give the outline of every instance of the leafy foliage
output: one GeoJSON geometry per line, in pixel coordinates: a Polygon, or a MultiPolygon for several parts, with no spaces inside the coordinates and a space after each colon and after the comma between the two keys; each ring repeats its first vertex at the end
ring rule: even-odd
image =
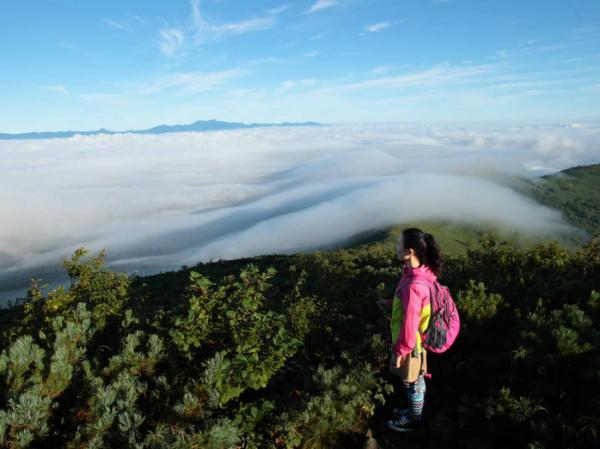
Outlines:
{"type": "MultiPolygon", "coordinates": [[[[367,428],[374,429],[403,395],[402,386],[388,371],[390,340],[389,324],[374,304],[379,297],[391,297],[401,271],[392,247],[379,243],[342,250],[257,258],[186,267],[176,272],[139,279],[103,268],[104,252],[84,262],[87,250],[80,248],[64,264],[72,283],[46,293],[40,280],[33,280],[26,298],[0,313],[0,446],[10,448],[82,447],[181,448],[325,448],[358,447],[367,428]]],[[[464,328],[450,352],[428,359],[431,373],[425,410],[432,431],[427,447],[589,447],[597,441],[599,428],[600,382],[600,241],[596,235],[577,250],[567,250],[554,240],[518,250],[494,233],[488,233],[462,255],[447,257],[442,282],[454,292],[464,328]]]]}

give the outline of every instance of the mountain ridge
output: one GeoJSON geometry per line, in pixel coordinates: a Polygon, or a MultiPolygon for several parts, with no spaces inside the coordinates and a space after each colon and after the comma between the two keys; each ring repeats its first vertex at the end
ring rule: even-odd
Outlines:
{"type": "Polygon", "coordinates": [[[224,130],[243,129],[269,127],[302,127],[323,126],[323,124],[318,122],[291,122],[269,123],[252,123],[248,124],[240,122],[229,122],[210,119],[212,120],[198,120],[189,124],[182,124],[168,125],[162,124],[149,128],[134,130],[115,131],[104,128],[99,128],[98,130],[76,131],[71,130],[63,131],[37,131],[21,133],[0,133],[0,140],[21,140],[36,139],[65,138],[72,137],[76,135],[125,134],[149,134],[154,135],[178,132],[204,132],[224,130]]]}

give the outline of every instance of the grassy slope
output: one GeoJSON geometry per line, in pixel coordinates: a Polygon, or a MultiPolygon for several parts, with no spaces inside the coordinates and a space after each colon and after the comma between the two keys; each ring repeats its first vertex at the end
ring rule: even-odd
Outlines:
{"type": "MultiPolygon", "coordinates": [[[[600,186],[600,164],[574,167],[549,175],[543,176],[536,182],[525,179],[516,179],[512,188],[518,192],[533,199],[542,204],[561,211],[567,222],[591,234],[600,230],[600,197],[598,193],[600,186]]],[[[529,247],[539,241],[535,236],[519,234],[477,225],[464,225],[441,221],[421,221],[417,222],[402,223],[369,235],[357,236],[348,247],[363,245],[393,245],[403,227],[415,226],[435,235],[445,253],[449,255],[457,255],[464,254],[468,244],[476,246],[477,239],[485,232],[495,231],[518,247],[529,247]]],[[[556,236],[557,240],[569,249],[586,241],[587,237],[575,236],[556,236]]]]}
{"type": "Polygon", "coordinates": [[[600,164],[573,167],[554,174],[541,177],[537,183],[530,182],[525,186],[524,193],[528,194],[533,198],[543,204],[561,210],[566,220],[591,234],[600,229],[600,164]]]}

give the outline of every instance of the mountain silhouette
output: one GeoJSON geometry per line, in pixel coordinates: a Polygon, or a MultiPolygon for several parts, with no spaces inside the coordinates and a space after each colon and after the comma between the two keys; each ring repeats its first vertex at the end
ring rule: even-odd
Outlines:
{"type": "Polygon", "coordinates": [[[20,140],[35,139],[66,138],[78,135],[121,134],[161,134],[179,132],[202,132],[253,128],[268,127],[295,127],[322,126],[322,124],[317,122],[293,122],[271,123],[255,123],[247,124],[239,122],[229,122],[214,120],[199,120],[189,124],[165,125],[159,125],[151,128],[138,130],[115,131],[104,128],[96,130],[78,131],[69,130],[65,131],[34,132],[18,133],[0,133],[0,140],[20,140]]]}

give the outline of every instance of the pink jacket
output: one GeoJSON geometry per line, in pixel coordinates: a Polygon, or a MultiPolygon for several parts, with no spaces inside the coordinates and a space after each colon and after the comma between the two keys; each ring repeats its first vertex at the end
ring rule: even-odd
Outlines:
{"type": "Polygon", "coordinates": [[[426,285],[410,283],[400,290],[400,284],[408,279],[421,279],[431,282],[438,278],[427,265],[423,264],[415,268],[405,265],[403,273],[398,283],[393,301],[393,307],[391,324],[393,348],[394,353],[399,356],[407,356],[415,346],[421,351],[421,335],[427,327],[431,310],[430,301],[430,293],[426,285]]]}

